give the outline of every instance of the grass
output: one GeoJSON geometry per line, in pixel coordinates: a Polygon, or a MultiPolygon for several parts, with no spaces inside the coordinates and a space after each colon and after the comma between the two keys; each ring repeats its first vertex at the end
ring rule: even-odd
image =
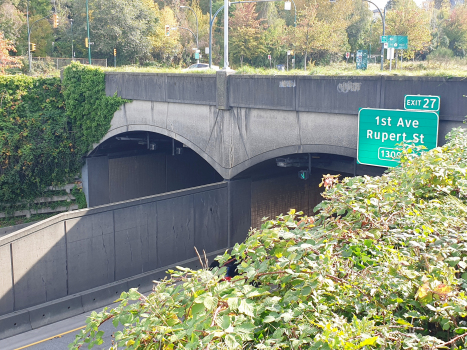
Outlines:
{"type": "MultiPolygon", "coordinates": [[[[382,75],[389,76],[417,76],[440,77],[450,78],[455,77],[467,77],[467,60],[457,59],[448,59],[444,60],[419,61],[411,62],[403,62],[401,67],[400,61],[396,69],[393,61],[393,69],[389,72],[389,63],[386,63],[383,71],[380,70],[380,64],[369,64],[367,70],[357,70],[354,63],[336,63],[326,66],[320,66],[308,65],[307,70],[299,69],[284,71],[266,68],[258,68],[247,66],[240,67],[235,68],[235,74],[244,75],[314,75],[337,76],[378,76],[382,75]]],[[[104,68],[105,71],[114,72],[131,72],[154,73],[201,74],[215,74],[215,70],[185,70],[177,68],[140,67],[134,65],[130,66],[123,66],[115,68],[104,68]]]]}

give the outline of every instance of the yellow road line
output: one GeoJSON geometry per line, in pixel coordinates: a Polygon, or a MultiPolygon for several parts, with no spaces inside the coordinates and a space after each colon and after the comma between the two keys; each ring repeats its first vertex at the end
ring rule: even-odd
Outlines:
{"type": "Polygon", "coordinates": [[[17,350],[19,350],[27,348],[44,342],[53,339],[62,337],[62,336],[81,329],[85,328],[87,326],[83,326],[60,334],[44,339],[28,345],[18,348],[14,349],[17,350]]]}

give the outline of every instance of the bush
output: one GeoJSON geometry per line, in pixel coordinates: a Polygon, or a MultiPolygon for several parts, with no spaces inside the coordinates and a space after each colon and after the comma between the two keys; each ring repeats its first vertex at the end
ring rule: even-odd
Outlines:
{"type": "Polygon", "coordinates": [[[430,61],[445,61],[453,58],[454,56],[454,52],[447,48],[441,47],[433,51],[427,56],[427,60],[430,61]]]}
{"type": "Polygon", "coordinates": [[[108,131],[113,114],[125,100],[115,97],[106,97],[104,75],[101,69],[83,66],[76,62],[65,69],[64,85],[59,78],[36,78],[19,75],[15,76],[0,76],[0,203],[9,205],[33,203],[34,199],[41,196],[47,187],[63,185],[74,179],[81,169],[83,156],[91,149],[93,142],[98,142],[108,131]]]}
{"type": "Polygon", "coordinates": [[[251,231],[246,241],[235,245],[231,253],[217,258],[222,265],[233,255],[241,262],[238,268],[240,274],[229,281],[222,280],[226,268],[194,270],[179,267],[177,271],[169,271],[169,278],[157,284],[149,296],[142,295],[135,289],[122,293],[119,305],[114,309],[90,314],[86,327],[69,348],[74,348],[86,341],[91,347],[102,342],[98,326],[109,319],[125,328],[115,333],[115,340],[119,348],[139,349],[404,349],[465,348],[467,332],[467,219],[467,132],[461,128],[451,132],[449,143],[418,156],[418,148],[407,147],[403,152],[402,164],[381,176],[346,178],[341,181],[335,176],[325,175],[322,184],[326,189],[316,217],[306,217],[292,210],[289,214],[264,223],[260,229],[251,231]]]}

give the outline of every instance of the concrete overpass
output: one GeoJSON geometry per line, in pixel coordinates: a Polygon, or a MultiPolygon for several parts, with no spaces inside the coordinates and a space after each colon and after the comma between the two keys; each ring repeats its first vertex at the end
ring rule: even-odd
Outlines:
{"type": "MultiPolygon", "coordinates": [[[[106,91],[108,95],[117,94],[132,101],[115,113],[110,130],[88,159],[89,193],[90,205],[112,203],[111,195],[105,193],[101,196],[102,189],[113,185],[104,181],[105,159],[95,160],[93,155],[103,156],[102,145],[127,132],[147,132],[163,135],[194,151],[201,157],[224,179],[229,180],[241,176],[242,172],[260,163],[280,156],[305,153],[338,155],[352,159],[356,157],[357,139],[357,116],[359,108],[369,107],[374,108],[403,109],[404,95],[409,94],[436,95],[441,97],[439,144],[443,144],[446,133],[454,127],[462,125],[467,109],[466,88],[467,84],[463,78],[378,76],[345,77],[327,76],[257,76],[227,75],[221,71],[214,75],[191,74],[106,73],[106,91]]],[[[381,169],[359,165],[345,164],[336,170],[352,173],[376,173],[381,169]]],[[[122,196],[115,196],[121,199],[135,198],[122,196]]]]}
{"type": "Polygon", "coordinates": [[[296,173],[284,173],[276,166],[275,157],[314,153],[313,167],[348,174],[379,174],[383,169],[355,164],[358,108],[366,107],[402,109],[405,94],[441,95],[440,145],[449,129],[462,124],[467,106],[467,83],[462,79],[396,77],[228,76],[219,71],[217,75],[195,75],[116,73],[106,73],[106,90],[109,95],[117,94],[132,101],[115,113],[108,133],[87,157],[83,174],[90,208],[59,215],[0,238],[0,339],[105,305],[129,287],[151,288],[152,280],[162,277],[167,268],[180,264],[198,266],[193,246],[213,257],[244,239],[250,226],[258,224],[252,219],[294,207],[310,212],[320,199],[317,189],[321,172],[315,171],[308,182],[297,180],[296,173]],[[269,196],[271,189],[281,194],[272,210],[264,209],[267,203],[276,200],[269,196]]]}

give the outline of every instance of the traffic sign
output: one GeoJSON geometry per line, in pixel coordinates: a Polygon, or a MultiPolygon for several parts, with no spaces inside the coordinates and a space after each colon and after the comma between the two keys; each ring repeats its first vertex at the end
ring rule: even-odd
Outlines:
{"type": "Polygon", "coordinates": [[[438,113],[427,111],[409,110],[373,109],[367,108],[359,110],[358,126],[357,163],[385,167],[393,167],[399,164],[400,151],[397,149],[397,145],[403,142],[412,143],[418,146],[424,146],[429,150],[437,147],[439,118],[438,113]]]}
{"type": "Polygon", "coordinates": [[[387,36],[387,40],[388,48],[401,49],[402,49],[406,50],[408,47],[408,37],[406,36],[387,36]]]}
{"type": "Polygon", "coordinates": [[[346,56],[347,60],[350,56],[350,52],[346,52],[345,58],[346,56]]]}
{"type": "Polygon", "coordinates": [[[268,55],[268,60],[271,60],[271,55],[268,55]]]}
{"type": "Polygon", "coordinates": [[[356,56],[356,69],[360,69],[365,70],[367,69],[368,61],[368,51],[366,50],[358,50],[356,56]]]}
{"type": "Polygon", "coordinates": [[[387,43],[387,35],[382,35],[384,36],[380,36],[380,43],[387,43]]]}
{"type": "Polygon", "coordinates": [[[420,110],[433,111],[438,112],[440,108],[440,96],[418,95],[406,95],[404,101],[404,109],[409,110],[420,110]]]}

